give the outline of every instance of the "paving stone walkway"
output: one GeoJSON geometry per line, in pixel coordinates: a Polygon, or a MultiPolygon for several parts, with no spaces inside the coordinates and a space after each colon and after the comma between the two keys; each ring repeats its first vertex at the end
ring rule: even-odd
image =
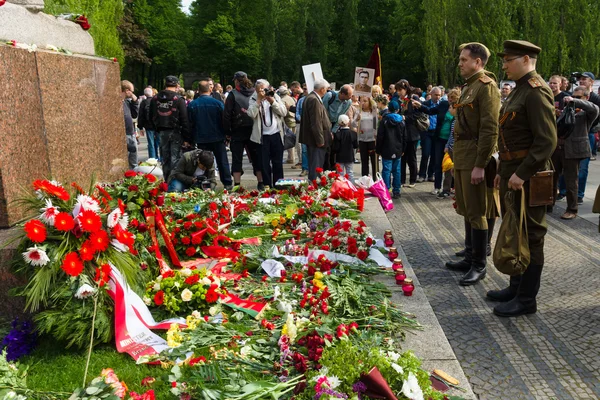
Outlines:
{"type": "Polygon", "coordinates": [[[402,199],[395,201],[396,209],[387,214],[396,236],[406,254],[457,357],[477,396],[481,399],[600,399],[600,235],[596,224],[580,218],[570,221],[562,221],[559,217],[564,211],[564,203],[560,203],[548,217],[549,229],[545,244],[546,264],[542,278],[542,284],[538,299],[538,314],[510,319],[498,318],[492,314],[493,303],[485,299],[486,290],[504,287],[508,278],[496,271],[488,257],[488,276],[482,283],[466,288],[457,285],[461,275],[444,267],[444,261],[457,259],[453,253],[462,247],[463,233],[463,220],[455,212],[450,199],[442,200],[431,194],[433,183],[420,183],[413,189],[402,189],[402,199]]]}

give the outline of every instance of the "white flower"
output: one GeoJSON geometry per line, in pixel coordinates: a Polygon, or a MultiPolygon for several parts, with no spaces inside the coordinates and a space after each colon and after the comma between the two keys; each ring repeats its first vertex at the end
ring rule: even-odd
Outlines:
{"type": "Polygon", "coordinates": [[[59,50],[56,46],[49,44],[47,44],[45,48],[48,50],[50,50],[58,52],[59,50]]]}
{"type": "Polygon", "coordinates": [[[155,283],[153,286],[153,290],[155,291],[159,291],[161,287],[159,282],[155,283]]]}
{"type": "Polygon", "coordinates": [[[287,328],[287,334],[289,338],[291,343],[294,343],[295,339],[297,336],[297,328],[295,324],[294,323],[294,317],[290,312],[287,316],[286,324],[285,324],[287,328]]]}
{"type": "Polygon", "coordinates": [[[203,285],[210,285],[213,283],[206,277],[204,277],[201,281],[203,285]]]}
{"type": "Polygon", "coordinates": [[[219,311],[219,307],[217,306],[213,306],[209,308],[209,314],[212,316],[216,315],[219,311]]]}
{"type": "Polygon", "coordinates": [[[180,286],[180,282],[176,281],[176,283],[175,281],[173,285],[175,288],[179,288],[180,286]]]}
{"type": "Polygon", "coordinates": [[[202,317],[200,312],[196,310],[194,311],[193,311],[191,315],[196,319],[200,319],[202,317]]]}
{"type": "Polygon", "coordinates": [[[340,385],[340,381],[338,377],[334,375],[335,376],[327,377],[327,379],[331,389],[335,389],[336,388],[340,385]]]}
{"type": "Polygon", "coordinates": [[[188,289],[184,289],[181,294],[181,297],[184,302],[188,302],[192,300],[193,294],[193,292],[192,291],[188,289]]]}
{"type": "Polygon", "coordinates": [[[273,297],[272,301],[277,301],[278,297],[281,295],[281,291],[279,287],[280,286],[275,286],[273,297]]]}
{"type": "Polygon", "coordinates": [[[262,225],[264,222],[264,213],[263,213],[259,211],[252,213],[249,217],[249,223],[253,225],[262,225]]]}
{"type": "Polygon", "coordinates": [[[113,228],[118,222],[122,214],[119,208],[116,208],[108,215],[107,220],[107,224],[109,228],[113,228]]]}
{"type": "Polygon", "coordinates": [[[219,277],[215,275],[211,275],[213,276],[213,284],[215,284],[219,287],[221,286],[221,282],[219,277]]]}
{"type": "Polygon", "coordinates": [[[117,240],[116,239],[112,239],[111,241],[111,245],[118,251],[123,253],[128,251],[128,247],[117,240]]]}
{"type": "Polygon", "coordinates": [[[157,165],[158,163],[158,159],[154,158],[150,158],[143,162],[149,165],[157,165]]]}
{"type": "Polygon", "coordinates": [[[22,254],[25,261],[34,266],[45,266],[50,260],[43,248],[39,248],[35,245],[29,248],[24,252],[22,254]]]}
{"type": "Polygon", "coordinates": [[[87,284],[83,284],[77,291],[75,295],[76,298],[80,299],[84,299],[92,295],[96,292],[96,289],[87,284]]]}
{"type": "Polygon", "coordinates": [[[184,268],[180,270],[180,275],[183,277],[189,277],[191,275],[192,271],[192,270],[188,268],[184,268]]]}
{"type": "Polygon", "coordinates": [[[42,213],[40,217],[40,219],[44,222],[49,225],[54,225],[55,216],[59,213],[59,208],[53,205],[50,199],[45,199],[46,207],[39,209],[42,213]]]}
{"type": "Polygon", "coordinates": [[[397,362],[401,355],[398,353],[392,351],[388,351],[387,354],[390,359],[394,362],[397,362]]]}
{"type": "Polygon", "coordinates": [[[161,282],[163,278],[162,275],[160,275],[156,278],[156,282],[160,282],[159,283],[161,282]]]}
{"type": "Polygon", "coordinates": [[[418,383],[416,376],[410,371],[408,377],[404,382],[402,389],[402,393],[409,399],[414,400],[424,400],[424,396],[422,391],[418,383]]]}
{"type": "Polygon", "coordinates": [[[73,216],[76,217],[80,212],[84,210],[88,210],[93,211],[97,213],[100,211],[100,207],[97,201],[89,196],[81,194],[77,196],[77,201],[74,207],[73,212],[73,216]]]}
{"type": "Polygon", "coordinates": [[[149,297],[144,297],[143,300],[146,305],[149,306],[151,305],[152,301],[149,297]]]}
{"type": "Polygon", "coordinates": [[[398,374],[403,374],[404,372],[403,368],[399,365],[393,362],[392,361],[391,366],[398,374]]]}
{"type": "Polygon", "coordinates": [[[291,313],[293,309],[291,303],[280,300],[278,305],[277,308],[280,311],[287,313],[291,313]]]}

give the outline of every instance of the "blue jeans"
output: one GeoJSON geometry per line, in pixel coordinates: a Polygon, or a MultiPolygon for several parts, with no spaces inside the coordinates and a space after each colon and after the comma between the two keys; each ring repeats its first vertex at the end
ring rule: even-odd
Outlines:
{"type": "Polygon", "coordinates": [[[159,136],[155,131],[151,130],[146,130],[146,135],[148,143],[148,150],[149,158],[152,158],[159,159],[159,154],[160,140],[159,136]]]}
{"type": "Polygon", "coordinates": [[[593,133],[588,133],[590,144],[592,156],[594,156],[594,158],[597,154],[597,150],[595,138],[595,134],[593,133]]]}
{"type": "Polygon", "coordinates": [[[178,180],[174,179],[172,179],[168,187],[168,192],[182,192],[188,189],[190,187],[178,180]]]}
{"type": "Polygon", "coordinates": [[[432,163],[434,166],[435,179],[434,188],[437,189],[441,189],[442,187],[443,174],[442,169],[442,163],[444,156],[444,150],[448,139],[434,138],[433,148],[432,163]]]}
{"type": "Polygon", "coordinates": [[[423,179],[428,178],[432,178],[434,174],[434,169],[432,153],[433,141],[433,132],[426,131],[428,132],[421,132],[421,145],[422,153],[418,175],[423,179]]]}
{"type": "Polygon", "coordinates": [[[302,170],[304,171],[308,171],[308,163],[307,146],[304,144],[302,144],[302,170]]]}
{"type": "Polygon", "coordinates": [[[401,173],[400,168],[401,162],[401,158],[393,159],[382,159],[383,166],[382,171],[382,177],[386,186],[389,190],[391,186],[390,181],[391,175],[393,179],[393,194],[399,194],[401,190],[401,173]]]}
{"type": "Polygon", "coordinates": [[[587,182],[588,170],[589,166],[590,158],[588,158],[580,161],[578,181],[578,198],[583,198],[584,196],[587,182]]]}

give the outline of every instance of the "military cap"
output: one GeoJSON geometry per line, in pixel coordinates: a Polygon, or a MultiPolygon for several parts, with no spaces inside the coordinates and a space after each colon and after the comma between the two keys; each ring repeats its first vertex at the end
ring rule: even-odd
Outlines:
{"type": "Polygon", "coordinates": [[[541,52],[541,48],[527,41],[517,40],[506,40],[503,44],[503,51],[498,53],[498,57],[503,57],[506,55],[513,55],[524,56],[526,55],[532,58],[537,58],[538,54],[541,52]]]}

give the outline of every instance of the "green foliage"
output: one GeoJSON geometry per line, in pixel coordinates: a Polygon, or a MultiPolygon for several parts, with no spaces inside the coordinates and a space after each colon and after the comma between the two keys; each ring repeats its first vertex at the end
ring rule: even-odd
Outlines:
{"type": "Polygon", "coordinates": [[[97,55],[111,58],[116,57],[122,64],[124,61],[124,53],[116,27],[120,24],[123,14],[123,4],[122,0],[44,0],[44,11],[49,14],[73,13],[86,15],[91,25],[89,32],[94,39],[95,49],[97,55]]]}

